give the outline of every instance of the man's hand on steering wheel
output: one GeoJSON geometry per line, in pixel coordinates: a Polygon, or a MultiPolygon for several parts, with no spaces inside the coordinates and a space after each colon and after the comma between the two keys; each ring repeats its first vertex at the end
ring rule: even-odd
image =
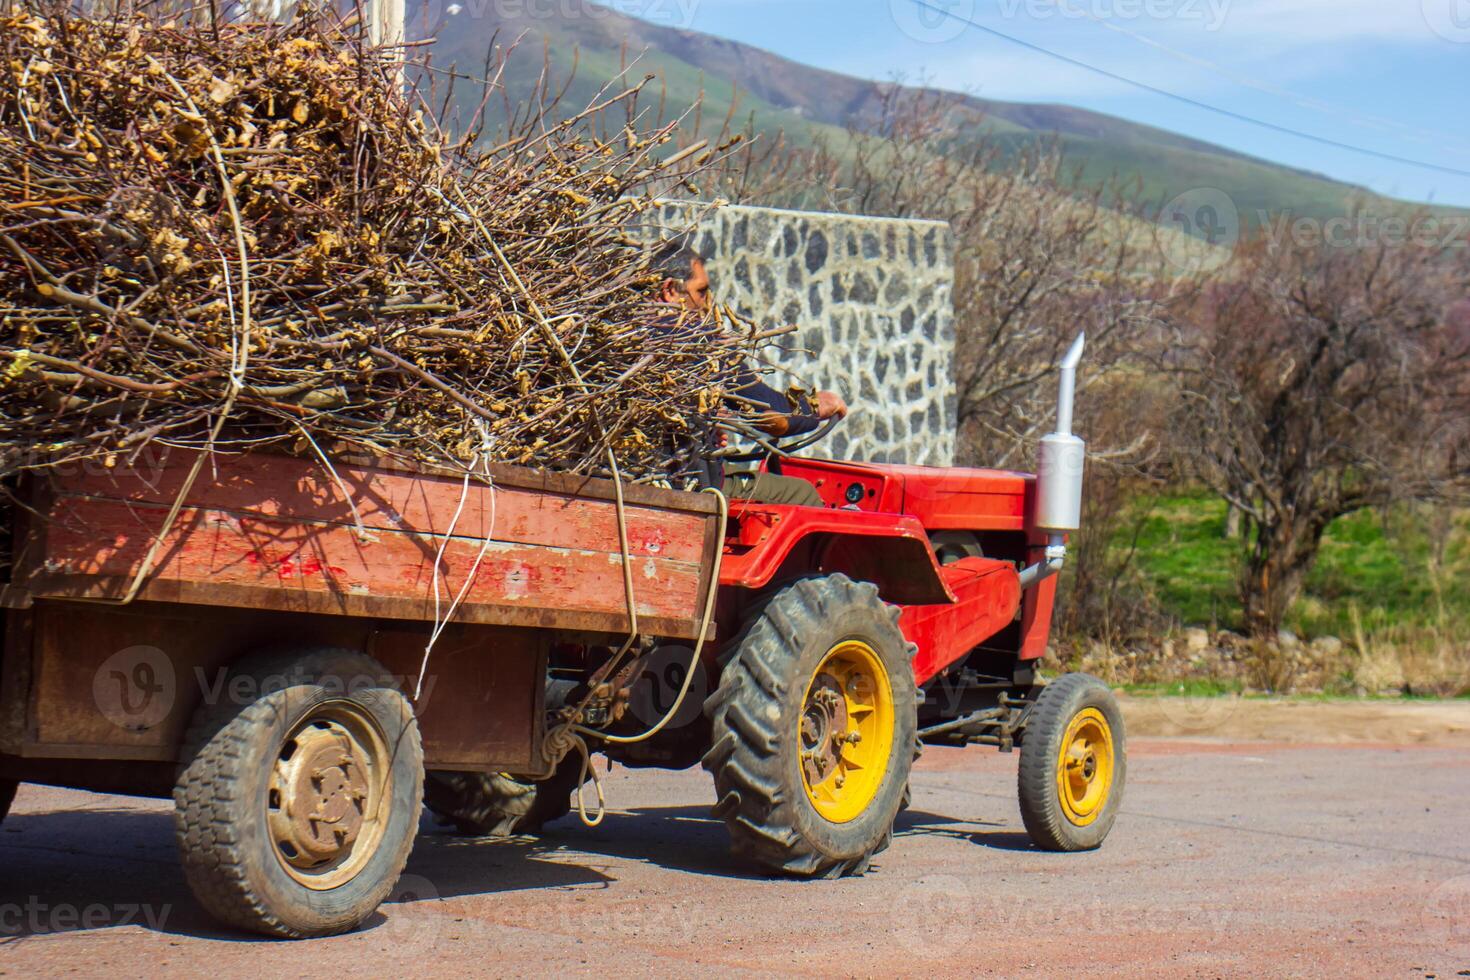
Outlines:
{"type": "Polygon", "coordinates": [[[818,391],[816,395],[816,413],[819,418],[824,420],[834,417],[841,419],[848,415],[848,406],[844,399],[837,393],[830,391],[818,391]]]}
{"type": "MultiPolygon", "coordinates": [[[[833,391],[820,391],[815,394],[814,414],[821,420],[842,420],[848,413],[848,407],[844,399],[833,391]]],[[[767,434],[779,438],[787,436],[790,429],[790,416],[773,412],[762,416],[756,427],[767,434]]]]}

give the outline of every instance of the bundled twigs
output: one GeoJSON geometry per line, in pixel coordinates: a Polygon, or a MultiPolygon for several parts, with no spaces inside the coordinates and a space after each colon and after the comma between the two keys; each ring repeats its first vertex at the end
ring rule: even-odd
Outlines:
{"type": "MultiPolygon", "coordinates": [[[[101,21],[23,6],[0,14],[0,470],[0,477],[79,458],[121,463],[147,444],[232,448],[274,444],[310,452],[347,449],[461,467],[486,459],[589,472],[607,470],[610,452],[627,476],[654,480],[677,470],[696,431],[720,403],[720,382],[747,341],[729,333],[671,328],[651,301],[646,253],[624,233],[652,201],[644,192],[669,164],[656,158],[671,129],[638,130],[637,116],[610,138],[576,112],[561,122],[534,115],[488,150],[442,132],[395,81],[389,58],[366,50],[329,15],[299,14],[290,24],[191,25],[120,15],[101,21]]],[[[636,101],[637,85],[603,99],[599,108],[636,101]]]]}

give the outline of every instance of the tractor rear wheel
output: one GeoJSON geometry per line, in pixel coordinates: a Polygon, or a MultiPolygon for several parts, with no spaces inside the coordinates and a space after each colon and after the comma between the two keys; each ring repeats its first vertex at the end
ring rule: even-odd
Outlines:
{"type": "Polygon", "coordinates": [[[13,802],[19,784],[12,780],[0,780],[0,823],[4,820],[13,802]]]}
{"type": "Polygon", "coordinates": [[[565,758],[550,778],[539,782],[504,773],[428,772],[425,781],[425,805],[432,812],[454,825],[460,833],[469,836],[504,837],[539,833],[544,825],[566,815],[571,809],[571,794],[576,791],[581,775],[581,757],[575,753],[565,758]]]}
{"type": "Polygon", "coordinates": [[[898,610],[881,602],[875,586],[837,575],[801,580],[774,594],[750,614],[740,638],[727,649],[719,688],[704,704],[712,723],[712,746],[702,761],[714,778],[718,800],[713,813],[726,821],[734,851],[772,869],[796,875],[834,877],[865,872],[873,855],[888,847],[917,746],[912,651],[896,624],[898,610]]]}
{"type": "Polygon", "coordinates": [[[380,663],[360,653],[331,648],[249,658],[235,666],[221,702],[201,705],[194,718],[174,792],[176,835],[186,880],[203,907],[221,921],[242,929],[285,938],[327,936],[352,930],[377,909],[399,878],[415,839],[421,806],[423,755],[413,709],[380,663]]]}
{"type": "Polygon", "coordinates": [[[1068,673],[1044,686],[1026,723],[1022,741],[1018,781],[1021,812],[1027,832],[1037,846],[1050,851],[1077,851],[1099,847],[1113,825],[1122,800],[1126,774],[1125,734],[1121,712],[1111,690],[1100,679],[1084,673],[1068,673]]]}

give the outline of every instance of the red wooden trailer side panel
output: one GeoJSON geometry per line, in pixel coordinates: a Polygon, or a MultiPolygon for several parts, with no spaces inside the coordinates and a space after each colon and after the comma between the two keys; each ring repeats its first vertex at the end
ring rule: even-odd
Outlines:
{"type": "MultiPolygon", "coordinates": [[[[137,599],[426,621],[445,615],[454,596],[465,588],[457,622],[620,632],[630,626],[616,511],[609,483],[505,467],[488,483],[448,474],[397,471],[380,466],[337,464],[334,474],[317,461],[275,456],[217,456],[205,466],[171,525],[168,514],[184,485],[193,454],[175,453],[153,469],[87,472],[55,479],[36,502],[44,521],[34,522],[17,560],[17,583],[38,598],[117,599],[124,596],[157,538],[164,541],[137,599]]],[[[626,513],[636,608],[644,632],[692,639],[704,602],[717,532],[716,504],[711,497],[629,487],[626,513]]]]}

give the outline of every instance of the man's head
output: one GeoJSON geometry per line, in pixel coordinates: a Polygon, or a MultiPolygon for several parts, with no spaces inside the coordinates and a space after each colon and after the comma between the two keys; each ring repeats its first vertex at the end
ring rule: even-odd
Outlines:
{"type": "Polygon", "coordinates": [[[667,242],[655,253],[651,265],[661,278],[658,288],[658,300],[698,313],[709,311],[711,304],[708,279],[703,258],[688,243],[684,236],[667,242]]]}

